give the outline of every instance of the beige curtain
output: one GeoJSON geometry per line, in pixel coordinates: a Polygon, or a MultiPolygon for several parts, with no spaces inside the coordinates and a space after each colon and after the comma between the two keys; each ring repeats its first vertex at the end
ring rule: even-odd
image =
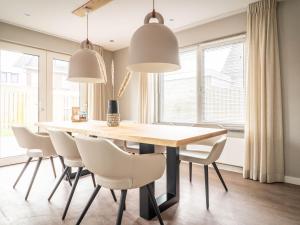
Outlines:
{"type": "MultiPolygon", "coordinates": [[[[111,84],[111,80],[110,69],[112,68],[106,68],[107,76],[107,83],[105,84],[88,84],[88,107],[89,117],[90,119],[99,120],[106,120],[106,113],[107,103],[108,101],[111,97],[111,89],[112,91],[111,84]]],[[[100,55],[104,56],[103,55],[103,49],[99,46],[94,46],[94,50],[98,51],[100,55]]]]}
{"type": "Polygon", "coordinates": [[[247,121],[245,129],[246,147],[243,176],[251,179],[269,183],[274,182],[282,182],[284,178],[283,134],[282,118],[281,85],[277,28],[276,7],[276,0],[264,0],[249,5],[247,23],[248,51],[248,64],[247,95],[247,121]]]}
{"type": "Polygon", "coordinates": [[[139,109],[138,118],[138,122],[141,123],[153,123],[154,121],[154,89],[154,83],[153,85],[155,75],[151,74],[141,73],[139,75],[139,103],[138,107],[139,109]]]}

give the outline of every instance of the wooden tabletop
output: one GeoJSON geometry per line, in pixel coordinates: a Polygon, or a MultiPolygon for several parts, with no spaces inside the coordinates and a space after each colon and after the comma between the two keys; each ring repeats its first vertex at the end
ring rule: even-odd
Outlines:
{"type": "Polygon", "coordinates": [[[180,126],[169,125],[147,124],[143,124],[127,122],[123,122],[117,127],[109,127],[106,125],[106,121],[99,121],[93,120],[86,122],[73,122],[69,121],[51,122],[39,122],[35,124],[41,128],[50,129],[55,129],[87,135],[93,135],[105,138],[117,139],[135,142],[173,147],[177,147],[205,139],[228,133],[226,129],[204,128],[200,127],[180,126]]]}

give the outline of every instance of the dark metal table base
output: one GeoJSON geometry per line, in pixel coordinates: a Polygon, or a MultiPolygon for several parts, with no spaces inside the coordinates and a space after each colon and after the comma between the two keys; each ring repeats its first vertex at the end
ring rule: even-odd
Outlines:
{"type": "MultiPolygon", "coordinates": [[[[91,174],[90,171],[86,170],[88,169],[83,169],[80,174],[80,178],[81,176],[85,176],[91,174]]],[[[71,179],[75,179],[77,172],[72,172],[72,167],[70,171],[69,170],[69,175],[71,179]]]]}
{"type": "MultiPolygon", "coordinates": [[[[167,209],[179,201],[179,162],[180,164],[179,155],[179,148],[175,147],[167,147],[166,178],[167,179],[166,186],[166,193],[157,198],[157,203],[161,212],[167,209]]],[[[151,201],[148,195],[146,187],[142,187],[140,190],[140,216],[145,219],[149,220],[156,216],[154,209],[152,206],[151,201]]],[[[154,153],[154,145],[140,143],[140,148],[139,150],[140,154],[145,154],[154,153]]],[[[149,185],[155,195],[155,184],[154,182],[149,185]]]]}

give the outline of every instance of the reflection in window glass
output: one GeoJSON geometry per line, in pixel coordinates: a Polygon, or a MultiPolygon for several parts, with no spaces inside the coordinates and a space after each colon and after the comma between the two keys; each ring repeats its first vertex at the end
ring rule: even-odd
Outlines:
{"type": "Polygon", "coordinates": [[[161,108],[160,113],[161,121],[172,122],[196,122],[197,118],[197,97],[196,93],[197,81],[197,53],[196,49],[191,49],[193,50],[185,51],[180,53],[180,58],[181,70],[161,75],[161,108]]]}
{"type": "Polygon", "coordinates": [[[244,43],[240,43],[226,44],[221,46],[208,48],[204,50],[204,73],[203,92],[201,93],[202,99],[202,120],[206,122],[214,122],[226,124],[244,124],[244,101],[245,97],[244,82],[244,43]]]}
{"type": "Polygon", "coordinates": [[[203,44],[191,49],[180,52],[180,58],[182,69],[178,71],[161,75],[160,81],[159,106],[160,117],[158,122],[199,123],[214,123],[232,126],[240,126],[244,124],[245,118],[245,83],[244,85],[245,73],[244,65],[245,59],[245,55],[244,51],[245,39],[240,38],[203,44]],[[197,49],[200,57],[197,60],[197,49]],[[199,88],[196,87],[199,83],[199,88]]]}
{"type": "Polygon", "coordinates": [[[71,82],[67,80],[69,66],[69,62],[55,59],[53,62],[53,78],[52,82],[53,88],[53,120],[60,121],[67,120],[71,120],[72,108],[74,106],[79,106],[79,84],[75,82],[71,82]]]}
{"type": "Polygon", "coordinates": [[[38,67],[39,57],[37,56],[9,51],[4,50],[0,50],[0,71],[1,75],[0,90],[0,158],[25,154],[25,151],[19,147],[12,132],[11,127],[14,125],[22,125],[28,127],[30,130],[37,131],[37,127],[33,125],[38,121],[38,78],[39,72],[38,67]]]}

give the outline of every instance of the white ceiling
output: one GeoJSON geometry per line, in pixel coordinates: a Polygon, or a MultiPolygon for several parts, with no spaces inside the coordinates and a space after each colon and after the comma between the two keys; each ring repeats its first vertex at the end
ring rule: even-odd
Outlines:
{"type": "MultiPolygon", "coordinates": [[[[76,16],[71,13],[74,9],[85,3],[88,0],[0,0],[0,20],[12,24],[53,35],[80,42],[85,39],[86,32],[85,23],[85,17],[81,18],[76,16]]],[[[90,14],[89,38],[93,43],[98,44],[112,51],[128,46],[131,36],[136,29],[143,24],[144,16],[151,11],[152,5],[152,0],[115,0],[90,14]],[[109,40],[114,40],[113,44],[109,40]]],[[[249,3],[256,0],[156,0],[156,11],[160,12],[165,18],[165,24],[175,31],[177,31],[203,23],[212,20],[244,11],[249,3]],[[174,18],[174,22],[169,20],[174,18]]]]}

